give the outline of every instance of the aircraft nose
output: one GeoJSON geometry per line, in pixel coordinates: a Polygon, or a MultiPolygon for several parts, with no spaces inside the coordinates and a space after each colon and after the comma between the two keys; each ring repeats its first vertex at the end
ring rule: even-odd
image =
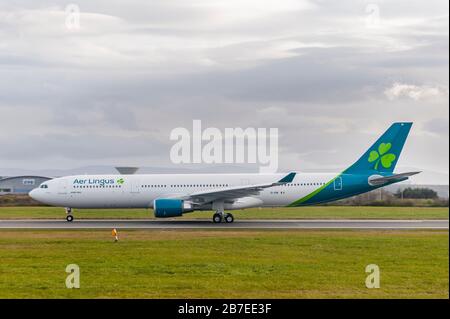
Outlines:
{"type": "Polygon", "coordinates": [[[35,200],[39,200],[38,191],[37,189],[34,189],[30,191],[28,195],[33,199],[35,200]]]}

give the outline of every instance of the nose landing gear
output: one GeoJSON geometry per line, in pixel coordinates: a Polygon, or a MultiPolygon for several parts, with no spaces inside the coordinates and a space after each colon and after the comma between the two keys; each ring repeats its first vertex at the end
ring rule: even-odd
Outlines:
{"type": "Polygon", "coordinates": [[[67,222],[72,222],[74,218],[72,214],[72,210],[73,209],[69,208],[64,209],[66,210],[66,214],[67,214],[66,218],[67,222]]]}

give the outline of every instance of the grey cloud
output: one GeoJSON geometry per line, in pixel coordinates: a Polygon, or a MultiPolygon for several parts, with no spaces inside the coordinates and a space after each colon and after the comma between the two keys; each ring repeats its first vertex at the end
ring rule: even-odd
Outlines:
{"type": "Polygon", "coordinates": [[[7,156],[8,160],[14,160],[28,158],[31,160],[42,159],[48,159],[65,158],[79,160],[94,159],[127,158],[135,156],[149,157],[155,155],[163,153],[168,153],[168,146],[149,136],[144,136],[140,135],[131,137],[110,135],[106,136],[98,134],[93,135],[81,132],[72,132],[69,128],[66,133],[62,132],[58,134],[28,135],[4,138],[0,139],[1,150],[3,154],[7,156]]]}
{"type": "Polygon", "coordinates": [[[436,118],[431,120],[424,123],[424,130],[425,130],[432,133],[437,134],[441,136],[449,135],[449,122],[448,118],[436,118]]]}

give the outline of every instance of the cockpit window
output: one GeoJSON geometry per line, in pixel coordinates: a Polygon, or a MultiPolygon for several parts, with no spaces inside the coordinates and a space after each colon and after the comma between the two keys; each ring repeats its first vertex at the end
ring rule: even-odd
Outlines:
{"type": "Polygon", "coordinates": [[[43,184],[39,187],[43,189],[48,189],[48,185],[47,184],[43,184]]]}

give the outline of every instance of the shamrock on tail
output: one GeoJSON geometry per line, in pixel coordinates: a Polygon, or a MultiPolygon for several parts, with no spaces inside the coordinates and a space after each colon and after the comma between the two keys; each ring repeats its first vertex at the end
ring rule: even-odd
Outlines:
{"type": "Polygon", "coordinates": [[[388,168],[391,167],[392,163],[396,158],[396,155],[392,153],[386,153],[391,149],[392,145],[391,143],[381,143],[378,148],[378,152],[374,150],[371,151],[368,160],[370,162],[375,162],[374,170],[378,170],[378,166],[380,162],[384,168],[388,168]]]}

